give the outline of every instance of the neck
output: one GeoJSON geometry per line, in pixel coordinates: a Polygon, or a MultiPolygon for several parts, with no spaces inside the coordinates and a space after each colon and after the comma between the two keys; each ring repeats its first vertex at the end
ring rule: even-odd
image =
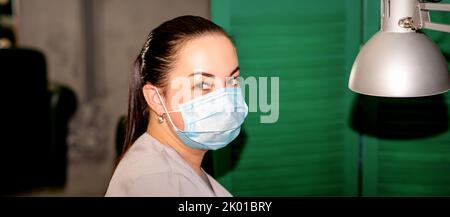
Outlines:
{"type": "Polygon", "coordinates": [[[201,178],[203,175],[201,168],[201,164],[206,150],[193,149],[185,145],[178,137],[173,131],[171,125],[166,118],[162,124],[158,123],[156,116],[156,114],[152,114],[149,119],[150,119],[147,131],[150,135],[156,139],[164,145],[168,146],[174,149],[188,164],[201,178]]]}

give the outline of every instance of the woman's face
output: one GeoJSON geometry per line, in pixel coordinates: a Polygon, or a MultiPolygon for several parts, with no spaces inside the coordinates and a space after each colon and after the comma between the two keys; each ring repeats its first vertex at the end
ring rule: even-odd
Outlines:
{"type": "MultiPolygon", "coordinates": [[[[179,105],[200,96],[225,87],[237,86],[237,82],[239,75],[238,61],[236,51],[232,43],[227,37],[220,34],[208,34],[188,41],[179,51],[176,58],[177,60],[169,75],[169,81],[165,95],[165,103],[169,111],[177,110],[179,105]]],[[[177,128],[183,130],[184,128],[182,116],[178,111],[170,114],[173,121],[177,128]]]]}

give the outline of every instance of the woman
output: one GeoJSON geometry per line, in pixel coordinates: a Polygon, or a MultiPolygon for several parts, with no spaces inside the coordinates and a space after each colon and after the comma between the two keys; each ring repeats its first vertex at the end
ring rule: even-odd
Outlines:
{"type": "Polygon", "coordinates": [[[222,148],[236,138],[240,131],[240,127],[247,115],[248,109],[238,85],[239,70],[236,50],[230,39],[222,28],[208,20],[197,16],[183,16],[168,21],[155,28],[149,35],[135,63],[135,68],[130,83],[127,127],[124,152],[111,180],[105,196],[232,196],[229,192],[200,167],[204,155],[207,151],[222,148]]]}

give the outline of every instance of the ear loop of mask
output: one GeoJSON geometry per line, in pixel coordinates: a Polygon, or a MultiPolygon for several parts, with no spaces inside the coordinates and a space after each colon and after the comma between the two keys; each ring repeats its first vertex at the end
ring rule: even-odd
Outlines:
{"type": "MultiPolygon", "coordinates": [[[[174,131],[177,131],[185,133],[185,132],[177,128],[173,122],[171,118],[169,113],[178,112],[178,110],[171,111],[169,112],[166,107],[165,104],[162,99],[161,95],[159,93],[158,89],[155,88],[156,91],[162,105],[164,110],[168,117],[169,121],[174,129],[176,130],[174,131]]],[[[197,142],[188,137],[184,137],[187,139],[193,142],[197,143],[197,142]]]]}
{"type": "Polygon", "coordinates": [[[174,129],[177,130],[182,131],[178,129],[174,124],[170,116],[170,113],[179,112],[178,110],[171,111],[169,112],[166,107],[164,102],[163,101],[161,95],[160,96],[159,92],[157,88],[155,88],[157,94],[159,98],[164,110],[168,117],[169,121],[174,129]]]}

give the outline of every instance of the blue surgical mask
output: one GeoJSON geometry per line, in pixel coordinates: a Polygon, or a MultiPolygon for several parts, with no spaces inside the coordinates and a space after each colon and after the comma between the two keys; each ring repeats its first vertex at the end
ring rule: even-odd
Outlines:
{"type": "MultiPolygon", "coordinates": [[[[240,132],[240,128],[248,113],[248,108],[245,102],[240,88],[222,88],[205,95],[198,97],[180,105],[178,110],[169,112],[163,102],[162,104],[169,121],[180,139],[187,145],[195,149],[212,150],[216,150],[224,147],[236,138],[240,132]],[[169,114],[174,112],[180,112],[182,116],[184,124],[184,130],[178,129],[173,123],[169,114]]],[[[162,103],[162,99],[157,89],[157,93],[162,103]]]]}

